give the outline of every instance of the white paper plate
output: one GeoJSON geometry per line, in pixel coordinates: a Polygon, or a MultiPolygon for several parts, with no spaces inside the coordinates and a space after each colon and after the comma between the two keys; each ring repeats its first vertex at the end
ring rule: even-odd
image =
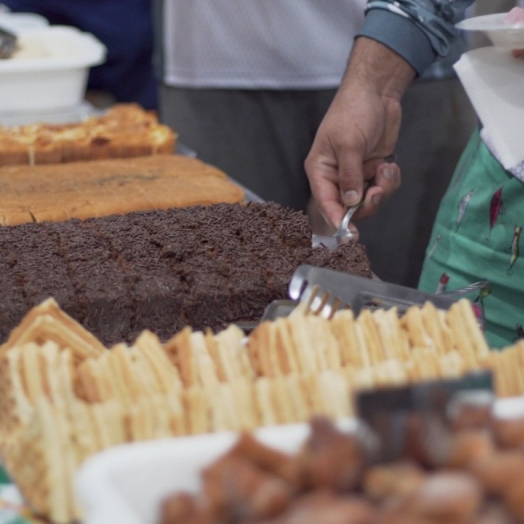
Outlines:
{"type": "MultiPolygon", "coordinates": [[[[180,491],[196,492],[200,485],[200,470],[231,448],[236,440],[237,432],[225,432],[212,434],[159,440],[118,446],[102,452],[88,459],[81,468],[75,479],[75,493],[85,512],[84,524],[113,524],[123,522],[127,524],[157,524],[161,501],[168,495],[180,491]]],[[[262,428],[254,433],[264,443],[280,450],[291,453],[297,450],[308,434],[309,427],[306,423],[262,428]]],[[[496,401],[494,409],[495,414],[500,417],[511,417],[524,416],[524,396],[496,401]]],[[[348,419],[338,424],[342,428],[350,431],[356,428],[355,419],[348,419]]]]}
{"type": "Polygon", "coordinates": [[[457,24],[456,27],[462,30],[471,31],[480,31],[487,35],[495,47],[503,49],[524,49],[524,23],[512,24],[504,23],[504,18],[508,13],[498,13],[496,14],[487,15],[466,19],[457,24]]]}
{"type": "MultiPolygon", "coordinates": [[[[209,464],[231,448],[239,435],[235,432],[224,432],[212,434],[184,437],[121,445],[102,452],[88,459],[75,478],[75,490],[78,500],[85,512],[84,524],[113,524],[117,523],[136,524],[157,524],[161,501],[168,495],[178,491],[198,492],[200,484],[200,471],[209,464]]],[[[289,453],[297,451],[309,432],[309,424],[292,424],[261,428],[254,433],[265,444],[289,453]]],[[[356,427],[355,420],[348,419],[339,423],[340,428],[350,431],[356,427]]]]}

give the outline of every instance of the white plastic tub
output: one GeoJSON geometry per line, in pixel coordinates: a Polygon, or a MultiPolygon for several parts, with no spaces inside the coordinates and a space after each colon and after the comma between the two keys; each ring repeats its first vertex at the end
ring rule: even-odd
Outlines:
{"type": "Polygon", "coordinates": [[[18,33],[20,48],[33,52],[38,56],[32,57],[30,52],[24,57],[0,60],[0,113],[49,110],[75,106],[81,103],[84,98],[89,68],[105,61],[106,47],[92,35],[67,26],[48,26],[36,29],[22,30],[18,33]]]}

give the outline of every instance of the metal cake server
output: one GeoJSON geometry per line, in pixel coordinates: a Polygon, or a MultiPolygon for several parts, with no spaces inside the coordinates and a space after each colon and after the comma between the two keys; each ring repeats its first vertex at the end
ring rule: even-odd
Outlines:
{"type": "Polygon", "coordinates": [[[312,235],[312,246],[315,247],[324,246],[331,250],[335,249],[340,245],[354,238],[355,236],[349,228],[349,225],[354,214],[358,210],[362,204],[362,200],[359,204],[349,207],[344,216],[339,227],[332,236],[315,234],[312,235]]]}

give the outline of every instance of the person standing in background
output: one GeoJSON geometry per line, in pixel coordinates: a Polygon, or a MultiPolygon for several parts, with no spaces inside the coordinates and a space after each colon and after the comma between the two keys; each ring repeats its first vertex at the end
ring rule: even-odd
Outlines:
{"type": "Polygon", "coordinates": [[[107,60],[102,64],[91,69],[88,81],[88,90],[108,95],[114,102],[136,102],[146,109],[156,109],[158,86],[153,74],[152,56],[153,50],[153,35],[151,1],[145,0],[0,0],[2,4],[14,12],[31,12],[46,17],[51,24],[69,25],[94,34],[107,48],[107,60]]]}
{"type": "MultiPolygon", "coordinates": [[[[451,40],[459,33],[453,26],[473,0],[449,0],[444,4],[439,0],[369,0],[366,21],[357,39],[342,83],[333,102],[320,127],[306,162],[306,167],[313,191],[320,207],[334,226],[340,222],[345,206],[354,204],[362,199],[365,179],[373,178],[364,168],[369,159],[382,158],[395,151],[402,114],[401,100],[411,82],[438,56],[447,56],[451,40]]],[[[482,278],[490,282],[475,298],[486,319],[486,337],[491,347],[496,348],[511,344],[521,336],[524,313],[524,263],[520,256],[520,238],[524,222],[524,161],[506,170],[497,159],[497,152],[489,146],[489,130],[484,129],[482,137],[478,129],[473,134],[462,156],[440,207],[427,250],[419,287],[432,293],[447,285],[449,290],[460,288],[482,278]]],[[[371,214],[377,209],[373,197],[385,192],[379,185],[368,190],[360,216],[371,214]]],[[[516,60],[521,51],[512,55],[508,50],[509,67],[522,67],[516,60]]]]}
{"type": "Polygon", "coordinates": [[[157,0],[155,4],[162,82],[159,111],[162,121],[176,129],[183,143],[195,151],[202,160],[217,166],[265,200],[271,200],[298,210],[304,210],[311,196],[303,164],[319,124],[331,101],[342,76],[353,38],[363,21],[364,0],[268,0],[157,0]]]}
{"type": "MultiPolygon", "coordinates": [[[[201,159],[219,167],[259,196],[299,210],[306,210],[310,199],[310,190],[303,165],[319,125],[340,83],[354,38],[364,19],[365,0],[227,0],[155,0],[156,61],[162,83],[159,106],[160,119],[177,130],[181,142],[194,150],[201,159]]],[[[476,122],[475,115],[449,63],[440,63],[411,89],[405,99],[405,122],[396,152],[405,182],[399,197],[387,203],[379,217],[362,224],[362,240],[368,250],[375,272],[384,280],[415,286],[437,206],[460,154],[476,122]]],[[[316,232],[329,232],[324,219],[309,205],[311,223],[316,232]]],[[[397,168],[393,165],[382,165],[379,174],[391,172],[390,191],[398,185],[397,168]]],[[[452,58],[456,60],[464,48],[464,42],[458,42],[452,58]]]]}

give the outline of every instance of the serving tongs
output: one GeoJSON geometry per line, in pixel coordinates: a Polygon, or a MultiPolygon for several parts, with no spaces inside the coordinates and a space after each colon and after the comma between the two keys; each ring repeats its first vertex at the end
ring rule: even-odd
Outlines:
{"type": "Polygon", "coordinates": [[[424,462],[428,465],[444,464],[449,456],[453,424],[455,420],[466,422],[465,414],[475,412],[478,420],[480,414],[491,414],[495,397],[493,391],[493,381],[491,372],[484,370],[470,373],[459,379],[436,380],[400,387],[389,387],[357,393],[355,397],[357,415],[359,423],[358,430],[372,463],[385,463],[405,458],[411,458],[424,462]]]}
{"type": "MultiPolygon", "coordinates": [[[[324,269],[302,265],[295,272],[291,280],[288,290],[289,299],[280,299],[272,301],[266,308],[262,317],[259,321],[236,322],[238,326],[246,331],[252,331],[260,322],[271,321],[288,316],[300,305],[305,312],[329,318],[339,309],[347,307],[353,308],[356,315],[363,308],[371,309],[384,308],[395,306],[401,314],[411,305],[423,305],[426,300],[433,302],[437,307],[447,309],[455,301],[482,289],[488,285],[488,281],[480,281],[459,289],[435,295],[421,292],[410,288],[382,282],[375,275],[372,280],[324,269]],[[333,273],[341,275],[340,279],[331,277],[333,273]],[[376,285],[369,282],[378,282],[382,285],[376,285]]],[[[483,318],[480,310],[477,319],[481,329],[483,326],[483,318]]]]}
{"type": "Polygon", "coordinates": [[[11,57],[17,48],[17,42],[18,38],[15,34],[5,29],[0,27],[0,59],[7,59],[11,57]]]}
{"type": "Polygon", "coordinates": [[[459,298],[485,286],[488,282],[482,281],[449,293],[433,294],[399,285],[353,275],[333,270],[306,265],[302,265],[297,268],[291,279],[288,289],[289,297],[293,300],[299,300],[307,312],[319,315],[325,318],[330,318],[338,309],[351,308],[357,316],[363,308],[371,309],[396,307],[401,315],[412,305],[422,306],[427,301],[431,302],[439,309],[447,310],[459,298]]]}

